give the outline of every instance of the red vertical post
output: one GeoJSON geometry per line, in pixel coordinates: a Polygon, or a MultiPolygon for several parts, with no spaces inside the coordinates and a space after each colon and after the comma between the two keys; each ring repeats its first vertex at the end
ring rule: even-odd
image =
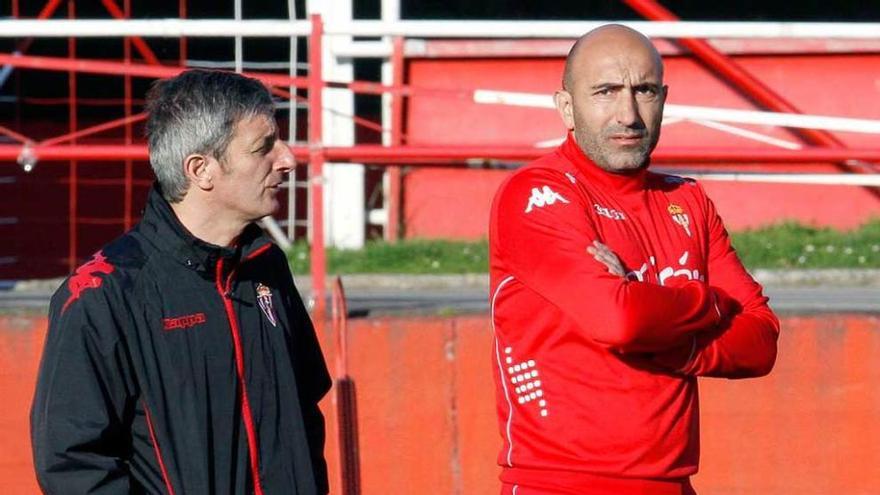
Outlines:
{"type": "MultiPolygon", "coordinates": [[[[124,216],[123,231],[127,231],[131,228],[132,222],[133,169],[133,160],[127,159],[124,166],[124,216]]],[[[131,76],[125,73],[123,84],[124,84],[124,115],[127,120],[132,116],[132,99],[131,76]]],[[[124,62],[127,64],[131,63],[131,41],[129,37],[124,37],[124,62]]],[[[128,121],[124,127],[124,142],[127,146],[132,144],[132,123],[128,121]]],[[[130,0],[124,0],[124,18],[128,20],[131,16],[131,9],[130,0]]]]}
{"type": "MultiPolygon", "coordinates": [[[[179,39],[179,58],[181,67],[186,67],[187,53],[187,42],[185,37],[181,36],[179,39]]],[[[187,5],[186,0],[179,0],[179,19],[186,19],[187,15],[187,5]]]]}
{"type": "Polygon", "coordinates": [[[309,39],[309,71],[308,75],[309,129],[309,181],[312,218],[311,271],[312,281],[312,290],[315,303],[314,310],[314,320],[319,329],[323,327],[325,314],[326,260],[325,256],[323,211],[323,167],[325,159],[322,142],[323,124],[322,114],[323,110],[322,97],[323,86],[322,65],[322,47],[323,23],[320,15],[314,13],[311,17],[311,31],[309,39]]]}
{"type": "MultiPolygon", "coordinates": [[[[395,37],[393,41],[393,48],[391,60],[392,68],[392,81],[393,91],[391,101],[391,115],[390,144],[395,147],[403,144],[403,95],[402,91],[404,82],[404,37],[395,37]]],[[[400,239],[400,222],[402,168],[398,166],[391,166],[387,169],[388,179],[388,187],[386,241],[395,242],[400,239]]]]}
{"type": "MultiPolygon", "coordinates": [[[[22,96],[19,73],[21,71],[16,70],[13,75],[14,94],[18,96],[22,96]]],[[[15,111],[14,123],[16,129],[22,129],[21,122],[21,105],[14,105],[15,111]]],[[[19,16],[19,7],[18,0],[12,0],[11,17],[16,20],[19,16]]]]}
{"type": "MultiPolygon", "coordinates": [[[[71,159],[69,171],[69,213],[68,217],[69,223],[68,233],[69,241],[68,264],[69,271],[73,272],[78,264],[77,255],[77,245],[78,241],[77,230],[78,191],[77,182],[78,173],[77,168],[78,162],[71,159]]],[[[69,107],[69,132],[74,133],[77,129],[77,97],[76,72],[72,70],[68,72],[69,107]]],[[[68,57],[73,61],[76,57],[76,41],[71,36],[68,40],[68,57]]],[[[68,19],[75,19],[75,7],[74,0],[68,0],[68,19]]],[[[76,145],[76,137],[74,136],[70,143],[76,145]]]]}

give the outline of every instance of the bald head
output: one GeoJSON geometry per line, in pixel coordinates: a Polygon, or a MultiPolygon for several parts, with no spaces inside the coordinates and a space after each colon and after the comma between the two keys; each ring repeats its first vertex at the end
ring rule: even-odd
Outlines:
{"type": "Polygon", "coordinates": [[[589,32],[577,41],[567,57],[563,79],[563,89],[555,93],[554,102],[566,128],[572,132],[577,143],[585,154],[600,168],[613,173],[625,173],[648,166],[650,154],[659,139],[663,110],[668,88],[664,85],[662,60],[650,40],[636,31],[621,25],[606,25],[589,32]]]}
{"type": "Polygon", "coordinates": [[[661,56],[649,39],[637,31],[619,24],[608,24],[592,30],[580,37],[571,48],[566,59],[562,83],[565,90],[571,91],[579,77],[585,67],[585,62],[595,57],[604,57],[617,52],[625,52],[633,50],[640,51],[650,57],[656,65],[661,81],[663,76],[663,66],[661,56]]]}

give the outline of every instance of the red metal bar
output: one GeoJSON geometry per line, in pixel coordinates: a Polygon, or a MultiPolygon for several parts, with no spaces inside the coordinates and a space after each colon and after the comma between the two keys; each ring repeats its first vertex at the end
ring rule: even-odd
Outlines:
{"type": "Polygon", "coordinates": [[[57,9],[61,4],[61,0],[49,0],[37,15],[37,19],[45,19],[52,16],[57,9]]]}
{"type": "Polygon", "coordinates": [[[360,472],[357,419],[357,405],[355,383],[348,373],[348,362],[347,347],[348,343],[347,320],[347,305],[341,278],[337,276],[332,288],[332,311],[333,333],[336,339],[336,376],[334,380],[334,390],[336,406],[339,449],[339,461],[341,482],[338,492],[342,495],[360,495],[360,472]]]}
{"type": "Polygon", "coordinates": [[[325,313],[325,287],[326,265],[324,239],[323,204],[323,166],[326,158],[322,148],[323,103],[322,98],[323,80],[322,59],[323,23],[320,15],[315,14],[311,16],[312,30],[309,38],[308,57],[309,62],[308,85],[309,117],[309,180],[312,221],[311,268],[313,297],[315,301],[314,312],[315,323],[319,328],[323,328],[325,313]]]}
{"type": "MultiPolygon", "coordinates": [[[[127,232],[131,227],[132,223],[133,165],[133,161],[129,159],[124,162],[124,193],[123,213],[124,219],[123,228],[123,232],[127,232]]],[[[133,143],[133,132],[131,123],[132,113],[132,99],[131,76],[127,74],[123,77],[124,95],[124,116],[126,123],[124,129],[124,144],[129,145],[133,143]]],[[[124,62],[127,64],[131,63],[131,40],[127,37],[123,39],[124,57],[124,62]]],[[[126,19],[130,17],[131,13],[131,9],[130,0],[124,0],[124,10],[123,15],[126,19]]],[[[116,6],[111,0],[104,1],[105,6],[111,5],[116,6]]],[[[144,42],[144,47],[147,53],[152,53],[144,42]]],[[[156,64],[159,63],[158,59],[153,55],[156,64]]],[[[149,63],[149,58],[145,57],[149,63]]]]}
{"type": "MultiPolygon", "coordinates": [[[[530,161],[551,152],[552,148],[517,147],[513,146],[467,146],[455,147],[410,145],[394,147],[387,147],[379,145],[359,145],[348,147],[314,147],[310,145],[290,147],[298,163],[305,163],[315,158],[317,152],[324,161],[366,163],[379,166],[396,164],[417,165],[431,165],[492,160],[516,163],[530,161]]],[[[734,164],[759,163],[774,164],[825,163],[849,161],[880,162],[880,148],[836,149],[813,147],[796,150],[777,149],[749,150],[738,148],[704,147],[660,147],[652,153],[651,164],[711,164],[715,163],[734,164]]],[[[126,160],[145,161],[149,159],[146,145],[119,145],[86,144],[72,145],[34,146],[31,150],[41,163],[74,160],[87,160],[95,162],[126,160]]],[[[15,161],[25,147],[18,144],[0,144],[0,161],[15,161]]]]}
{"type": "MultiPolygon", "coordinates": [[[[77,254],[78,232],[77,222],[78,196],[77,180],[78,176],[78,161],[72,160],[69,166],[69,210],[68,214],[69,224],[69,230],[68,235],[69,239],[68,264],[69,271],[72,273],[78,265],[77,254]]],[[[76,102],[77,94],[76,75],[75,71],[68,71],[68,86],[70,102],[68,107],[69,113],[69,132],[74,135],[77,130],[77,115],[76,102]]],[[[72,59],[76,57],[76,41],[71,36],[68,40],[68,56],[72,59]]],[[[68,0],[67,6],[69,19],[75,19],[75,5],[74,0],[68,0]]],[[[70,142],[76,144],[75,136],[70,142]]]]}
{"type": "Polygon", "coordinates": [[[0,134],[4,135],[22,143],[26,143],[33,142],[33,140],[13,130],[7,128],[3,126],[0,126],[0,134]]]}
{"type": "MultiPolygon", "coordinates": [[[[350,118],[356,125],[360,125],[364,127],[381,133],[385,131],[381,123],[378,123],[356,115],[349,115],[342,112],[335,111],[331,109],[327,109],[328,112],[345,117],[350,118]]],[[[292,102],[307,101],[307,98],[300,95],[296,95],[286,90],[279,87],[270,87],[270,92],[275,95],[288,100],[292,102]]]]}
{"type": "MultiPolygon", "coordinates": [[[[77,99],[78,106],[117,106],[125,104],[123,98],[85,98],[81,97],[77,99]]],[[[27,97],[21,97],[19,101],[28,105],[62,105],[66,106],[69,102],[69,98],[65,97],[53,98],[27,97]]],[[[132,98],[132,104],[143,105],[145,101],[144,99],[132,98]]]]}
{"type": "Polygon", "coordinates": [[[347,332],[347,303],[344,288],[341,277],[336,276],[334,282],[331,292],[333,333],[336,339],[336,374],[337,378],[348,377],[347,332]]]}
{"type": "MultiPolygon", "coordinates": [[[[401,167],[393,166],[387,169],[388,181],[388,187],[387,220],[385,236],[387,241],[396,242],[400,236],[401,182],[402,178],[401,167]]],[[[391,118],[390,141],[392,146],[400,146],[403,142],[403,96],[399,91],[391,94],[391,118]]],[[[392,86],[396,88],[404,85],[404,39],[396,36],[393,41],[393,48],[391,60],[393,74],[392,79],[392,86]]]]}
{"type": "MultiPolygon", "coordinates": [[[[677,41],[692,52],[696,58],[726,80],[765,108],[778,112],[789,113],[802,113],[793,105],[752,75],[729,57],[719,51],[703,40],[691,38],[682,38],[677,41]]],[[[646,18],[659,21],[677,21],[681,19],[654,0],[624,0],[622,1],[646,18]]],[[[795,133],[802,137],[808,143],[831,147],[843,147],[843,143],[826,131],[810,129],[792,129],[795,133]]]]}
{"type": "MultiPolygon", "coordinates": [[[[182,36],[179,39],[179,64],[182,68],[187,66],[187,44],[186,37],[182,36]]],[[[187,19],[187,7],[186,0],[179,0],[179,19],[187,19]]]]}
{"type": "MultiPolygon", "coordinates": [[[[118,161],[128,159],[145,161],[149,159],[146,145],[95,145],[67,145],[35,146],[32,150],[41,164],[45,162],[54,162],[74,160],[103,161],[118,161]]],[[[0,145],[0,161],[15,161],[22,152],[23,147],[19,145],[10,145],[0,145]]]]}
{"type": "MultiPolygon", "coordinates": [[[[120,62],[86,59],[71,59],[0,53],[0,64],[7,64],[17,67],[37,70],[70,71],[97,74],[123,75],[128,73],[133,77],[156,78],[164,78],[173,77],[184,71],[186,67],[159,66],[146,64],[127,64],[120,62]]],[[[243,75],[258,79],[269,85],[278,86],[294,86],[304,88],[308,86],[308,79],[301,77],[292,78],[286,75],[257,72],[244,72],[243,75]]]]}
{"type": "MultiPolygon", "coordinates": [[[[61,4],[61,0],[49,0],[37,15],[36,19],[47,19],[53,15],[61,4]]],[[[16,50],[21,53],[23,53],[27,51],[35,38],[27,38],[18,45],[16,50]]],[[[14,13],[12,17],[17,17],[14,13]]]]}
{"type": "MultiPolygon", "coordinates": [[[[441,146],[417,146],[385,147],[377,145],[360,145],[351,147],[324,147],[325,158],[330,161],[355,161],[365,163],[403,163],[407,164],[469,161],[489,158],[516,162],[532,160],[550,152],[551,148],[488,146],[445,147],[441,146]]],[[[750,150],[737,148],[683,147],[660,147],[652,154],[651,163],[687,163],[811,163],[856,160],[871,162],[880,160],[880,149],[832,149],[816,147],[793,150],[780,149],[750,150]]]]}
{"type": "MultiPolygon", "coordinates": [[[[81,185],[108,187],[118,187],[124,184],[124,180],[119,178],[79,178],[77,182],[81,185]]],[[[133,181],[136,185],[145,186],[149,186],[154,182],[149,179],[137,179],[133,181]]],[[[54,180],[55,183],[68,185],[68,180],[65,178],[59,178],[54,180]]]]}
{"type": "MultiPolygon", "coordinates": [[[[36,70],[63,71],[72,71],[96,74],[123,75],[128,74],[133,77],[156,78],[174,77],[187,67],[158,66],[146,64],[128,64],[104,60],[84,59],[71,59],[4,53],[0,53],[0,64],[7,64],[17,67],[36,70]]],[[[473,89],[451,89],[402,86],[396,87],[373,82],[358,81],[348,82],[322,81],[326,87],[349,89],[357,93],[368,94],[399,93],[405,96],[456,98],[471,102],[473,97],[473,89]]],[[[261,72],[242,72],[243,75],[257,79],[271,86],[307,88],[309,84],[308,78],[261,72]]]]}
{"type": "MultiPolygon", "coordinates": [[[[152,65],[160,65],[161,63],[155,54],[141,37],[135,36],[130,39],[138,51],[144,58],[146,62],[152,65]]],[[[129,0],[126,0],[125,7],[125,11],[119,8],[113,0],[102,0],[102,4],[112,17],[119,19],[127,19],[130,14],[128,14],[129,6],[129,0]]],[[[126,58],[126,63],[130,62],[130,58],[126,58]]]]}
{"type": "MultiPolygon", "coordinates": [[[[73,141],[78,138],[99,133],[111,129],[122,126],[130,126],[130,124],[146,119],[146,113],[140,113],[135,115],[131,115],[118,119],[86,128],[77,131],[41,141],[38,145],[43,146],[50,146],[69,141],[73,141]]],[[[125,144],[132,144],[130,141],[125,144]]]]}

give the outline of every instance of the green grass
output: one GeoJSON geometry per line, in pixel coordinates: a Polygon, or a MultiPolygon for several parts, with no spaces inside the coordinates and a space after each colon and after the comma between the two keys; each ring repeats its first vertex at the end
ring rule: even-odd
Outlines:
{"type": "Polygon", "coordinates": [[[809,227],[793,223],[785,223],[775,226],[732,234],[733,243],[745,265],[750,268],[880,268],[880,219],[875,219],[852,231],[842,232],[828,228],[809,227]]]}
{"type": "MultiPolygon", "coordinates": [[[[852,231],[842,232],[827,228],[813,228],[794,223],[785,223],[769,227],[732,234],[733,242],[745,265],[751,269],[762,268],[778,269],[795,268],[880,268],[880,219],[875,219],[852,231]]],[[[376,273],[443,274],[483,273],[488,270],[488,245],[485,240],[473,242],[409,240],[393,244],[377,241],[370,242],[361,250],[328,249],[328,272],[333,273],[376,273]]],[[[297,243],[287,254],[294,273],[306,273],[309,269],[309,252],[306,243],[297,243]]]]}
{"type": "MultiPolygon", "coordinates": [[[[410,240],[392,244],[376,241],[368,242],[363,250],[340,250],[332,248],[327,250],[328,272],[333,273],[395,273],[418,274],[448,274],[483,273],[488,270],[488,245],[486,241],[466,242],[431,240],[410,240]]],[[[308,245],[299,242],[287,253],[293,273],[306,273],[309,269],[309,256],[308,245]]]]}

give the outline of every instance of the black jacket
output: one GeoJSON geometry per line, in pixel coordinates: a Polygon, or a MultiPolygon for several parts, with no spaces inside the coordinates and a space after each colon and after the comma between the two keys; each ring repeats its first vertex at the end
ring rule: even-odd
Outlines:
{"type": "Polygon", "coordinates": [[[311,321],[294,286],[283,252],[262,235],[258,226],[251,225],[241,234],[237,249],[215,247],[193,237],[179,222],[169,205],[155,187],[151,192],[143,219],[133,230],[111,243],[69,277],[52,298],[47,336],[31,413],[34,459],[39,482],[44,492],[71,494],[173,493],[179,495],[208,494],[326,494],[327,474],[323,457],[324,423],[317,404],[330,388],[330,379],[311,321]]]}

